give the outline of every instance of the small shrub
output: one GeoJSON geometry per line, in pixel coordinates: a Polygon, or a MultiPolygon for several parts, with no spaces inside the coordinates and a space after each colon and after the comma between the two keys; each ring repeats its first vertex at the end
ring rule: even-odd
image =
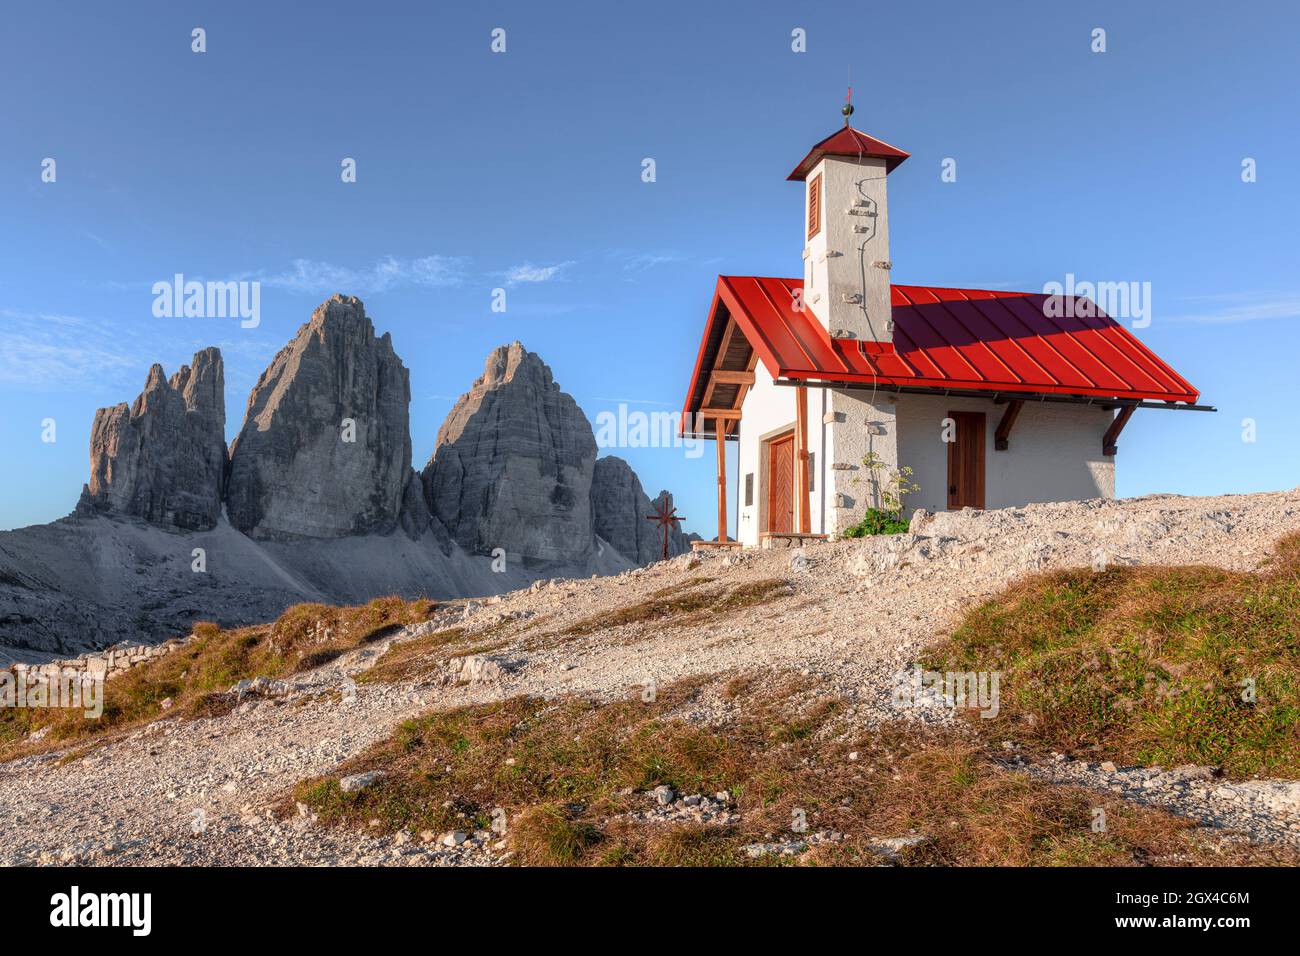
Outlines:
{"type": "Polygon", "coordinates": [[[589,850],[601,841],[600,831],[590,822],[571,819],[565,809],[551,803],[530,808],[522,813],[513,825],[511,844],[525,865],[568,866],[578,863],[589,850]]]}
{"type": "Polygon", "coordinates": [[[861,538],[871,536],[897,534],[906,532],[909,527],[909,522],[905,521],[896,513],[874,508],[870,508],[858,523],[843,531],[842,536],[846,538],[861,538]]]}

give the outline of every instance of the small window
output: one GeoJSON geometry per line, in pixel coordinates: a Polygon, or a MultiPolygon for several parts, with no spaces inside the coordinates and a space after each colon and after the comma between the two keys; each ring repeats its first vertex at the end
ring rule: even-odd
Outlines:
{"type": "Polygon", "coordinates": [[[808,194],[808,239],[810,240],[820,232],[820,210],[821,174],[817,174],[809,183],[808,194]]]}
{"type": "Polygon", "coordinates": [[[753,493],[754,477],[753,473],[747,473],[745,477],[744,490],[744,505],[750,508],[753,504],[753,493]]]}
{"type": "Polygon", "coordinates": [[[808,453],[808,464],[809,474],[808,485],[810,493],[816,491],[815,477],[816,475],[815,458],[815,452],[808,453]]]}

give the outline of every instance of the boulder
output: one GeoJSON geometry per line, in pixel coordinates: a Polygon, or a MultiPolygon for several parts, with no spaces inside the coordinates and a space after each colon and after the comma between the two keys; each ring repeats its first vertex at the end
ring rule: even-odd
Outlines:
{"type": "Polygon", "coordinates": [[[386,776],[385,772],[376,770],[364,772],[343,777],[339,781],[339,788],[344,793],[355,793],[368,788],[386,776]]]}
{"type": "Polygon", "coordinates": [[[470,655],[463,657],[454,657],[448,660],[446,667],[448,678],[452,684],[479,684],[499,681],[520,668],[524,662],[497,655],[470,655]]]}

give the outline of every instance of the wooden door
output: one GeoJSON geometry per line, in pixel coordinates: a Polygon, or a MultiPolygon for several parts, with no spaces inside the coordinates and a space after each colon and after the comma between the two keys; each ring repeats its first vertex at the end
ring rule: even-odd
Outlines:
{"type": "Polygon", "coordinates": [[[985,414],[977,412],[951,412],[947,413],[955,422],[955,440],[948,445],[948,509],[953,510],[969,507],[981,509],[985,508],[985,414]]]}
{"type": "Polygon", "coordinates": [[[767,531],[779,533],[789,533],[793,531],[793,514],[794,496],[793,492],[794,462],[793,433],[771,440],[769,445],[767,531]]]}

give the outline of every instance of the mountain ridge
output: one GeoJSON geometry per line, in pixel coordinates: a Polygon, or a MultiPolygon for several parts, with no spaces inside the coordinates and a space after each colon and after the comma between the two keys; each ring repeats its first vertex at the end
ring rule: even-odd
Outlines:
{"type": "MultiPolygon", "coordinates": [[[[644,544],[653,506],[630,467],[614,455],[599,459],[591,424],[571,396],[561,391],[545,361],[516,342],[492,350],[480,375],[449,413],[423,471],[412,467],[409,374],[387,333],[378,336],[360,298],[336,294],[321,304],[269,364],[251,391],[240,432],[226,448],[223,357],[217,348],[204,349],[170,378],[154,363],[136,400],[96,411],[92,433],[90,477],[72,514],[53,522],[0,533],[0,662],[44,660],[128,640],[153,642],[180,635],[201,618],[232,626],[269,619],[298,602],[353,603],[378,596],[450,598],[504,593],[545,577],[616,573],[662,556],[644,544]],[[616,492],[604,482],[607,475],[620,476],[616,492]]],[[[691,540],[676,527],[670,535],[670,556],[689,549],[691,540]]]]}

